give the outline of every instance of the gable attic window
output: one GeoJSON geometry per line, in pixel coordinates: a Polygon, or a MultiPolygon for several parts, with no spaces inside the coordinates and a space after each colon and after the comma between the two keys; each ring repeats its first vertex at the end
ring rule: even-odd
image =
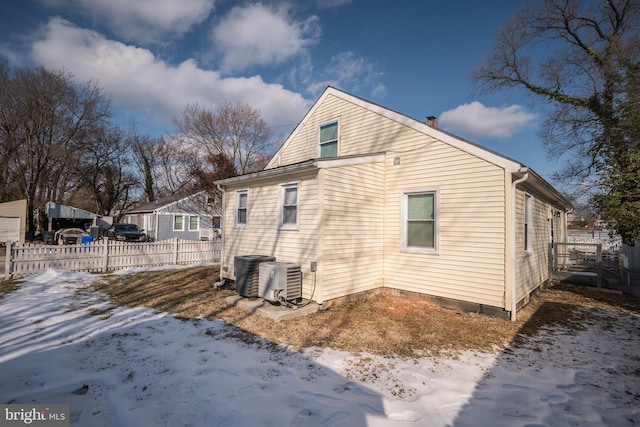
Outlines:
{"type": "Polygon", "coordinates": [[[248,211],[248,191],[245,189],[236,191],[236,197],[235,204],[236,208],[235,213],[235,226],[239,227],[243,227],[247,225],[248,211]]]}
{"type": "Polygon", "coordinates": [[[401,242],[403,251],[407,252],[422,253],[435,253],[437,249],[437,191],[434,190],[403,193],[402,198],[403,219],[402,226],[402,237],[401,242]]]}
{"type": "Polygon", "coordinates": [[[319,140],[319,158],[333,157],[337,157],[339,152],[338,148],[339,132],[339,123],[337,120],[326,124],[320,125],[319,140]]]}
{"type": "Polygon", "coordinates": [[[298,223],[298,182],[293,183],[287,183],[280,186],[280,214],[279,227],[285,229],[297,229],[298,223]]]}

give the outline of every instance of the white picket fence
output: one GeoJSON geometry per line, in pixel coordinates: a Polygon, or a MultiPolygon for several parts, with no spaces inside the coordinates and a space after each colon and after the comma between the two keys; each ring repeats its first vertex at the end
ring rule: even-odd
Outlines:
{"type": "Polygon", "coordinates": [[[111,241],[106,239],[84,244],[58,246],[54,245],[18,245],[14,243],[7,246],[5,266],[5,279],[21,277],[44,271],[49,268],[68,270],[105,273],[111,271],[135,267],[144,267],[166,265],[187,265],[201,263],[219,263],[221,258],[221,240],[199,241],[180,240],[176,239],[154,242],[136,243],[111,241]]]}
{"type": "Polygon", "coordinates": [[[597,237],[591,237],[587,234],[585,235],[569,235],[567,238],[567,243],[586,244],[590,244],[594,246],[593,250],[595,253],[595,246],[600,244],[604,252],[616,252],[620,250],[622,246],[622,240],[619,236],[615,236],[611,237],[607,234],[597,237]]]}

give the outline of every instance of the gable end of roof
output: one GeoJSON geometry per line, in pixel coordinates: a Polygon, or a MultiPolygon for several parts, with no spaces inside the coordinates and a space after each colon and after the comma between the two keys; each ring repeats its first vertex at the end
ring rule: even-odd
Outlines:
{"type": "Polygon", "coordinates": [[[327,97],[334,96],[389,119],[432,137],[505,169],[510,172],[516,172],[522,168],[523,164],[491,150],[442,130],[430,126],[423,122],[343,91],[332,86],[328,86],[271,159],[264,169],[276,167],[279,153],[285,149],[305,125],[308,120],[327,97]]]}

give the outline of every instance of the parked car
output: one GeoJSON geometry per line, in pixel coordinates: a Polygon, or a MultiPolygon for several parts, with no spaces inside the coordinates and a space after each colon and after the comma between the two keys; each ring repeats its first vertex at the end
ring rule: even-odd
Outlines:
{"type": "Polygon", "coordinates": [[[64,228],[66,229],[61,229],[55,232],[54,237],[54,242],[59,245],[72,244],[78,244],[82,243],[82,236],[90,236],[90,234],[84,230],[80,228],[64,228]]]}
{"type": "Polygon", "coordinates": [[[140,230],[137,225],[133,224],[123,223],[113,224],[113,225],[105,231],[104,237],[105,237],[111,240],[124,241],[131,241],[142,242],[147,241],[147,237],[143,230],[140,230]]]}

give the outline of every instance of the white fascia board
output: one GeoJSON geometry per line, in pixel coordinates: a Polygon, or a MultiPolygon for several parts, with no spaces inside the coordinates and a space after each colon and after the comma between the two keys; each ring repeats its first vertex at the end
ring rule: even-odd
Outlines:
{"type": "Polygon", "coordinates": [[[236,186],[268,179],[281,178],[288,176],[294,176],[314,170],[321,169],[379,162],[385,161],[385,153],[372,153],[372,154],[348,156],[342,157],[311,159],[300,163],[268,169],[252,173],[224,179],[213,182],[220,187],[225,187],[231,185],[236,186]]]}
{"type": "Polygon", "coordinates": [[[235,186],[267,179],[278,178],[290,175],[293,175],[310,171],[317,169],[316,161],[312,159],[300,163],[268,169],[264,169],[260,171],[215,181],[213,183],[220,187],[225,187],[231,185],[235,186]]]}
{"type": "Polygon", "coordinates": [[[348,166],[371,163],[382,162],[385,160],[385,153],[375,153],[377,154],[364,155],[360,156],[317,159],[316,160],[317,167],[320,169],[348,166]]]}
{"type": "Polygon", "coordinates": [[[188,196],[182,198],[157,208],[152,212],[154,213],[158,213],[162,210],[166,209],[172,206],[182,202],[193,197],[195,197],[199,195],[200,194],[205,192],[206,191],[202,190],[198,192],[188,196]]]}
{"type": "MultiPolygon", "coordinates": [[[[531,185],[535,191],[542,195],[557,208],[560,208],[565,211],[573,209],[572,203],[549,183],[532,169],[530,168],[523,168],[522,172],[528,172],[530,175],[529,179],[524,182],[523,185],[531,185]]],[[[517,177],[521,174],[514,174],[514,177],[517,177]]]]}

